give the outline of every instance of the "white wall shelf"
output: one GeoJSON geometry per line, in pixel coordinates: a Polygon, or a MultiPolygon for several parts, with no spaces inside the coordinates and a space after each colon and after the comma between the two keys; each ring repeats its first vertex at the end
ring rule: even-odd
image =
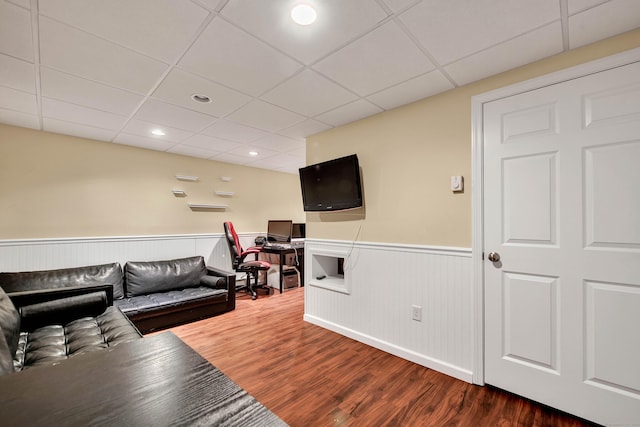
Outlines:
{"type": "Polygon", "coordinates": [[[189,208],[193,210],[225,210],[228,206],[229,205],[209,204],[204,204],[188,203],[189,208]]]}
{"type": "Polygon", "coordinates": [[[230,191],[215,191],[215,194],[219,196],[228,197],[233,197],[235,193],[236,192],[230,191]]]}
{"type": "Polygon", "coordinates": [[[184,181],[198,181],[198,177],[196,176],[181,175],[177,174],[179,175],[175,175],[175,177],[177,180],[184,181]]]}

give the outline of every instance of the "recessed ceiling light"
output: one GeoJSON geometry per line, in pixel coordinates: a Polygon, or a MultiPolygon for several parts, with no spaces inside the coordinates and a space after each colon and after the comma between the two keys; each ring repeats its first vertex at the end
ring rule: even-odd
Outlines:
{"type": "Polygon", "coordinates": [[[249,154],[251,156],[258,156],[259,153],[256,151],[250,151],[249,154]]]}
{"type": "Polygon", "coordinates": [[[209,96],[201,94],[194,94],[191,96],[192,100],[193,100],[200,103],[208,103],[212,102],[212,100],[209,96]]]}
{"type": "Polygon", "coordinates": [[[150,132],[154,135],[157,136],[164,136],[167,134],[161,129],[154,129],[150,132]]]}
{"type": "Polygon", "coordinates": [[[291,17],[293,21],[300,25],[306,26],[312,24],[316,19],[317,15],[315,9],[309,5],[305,4],[300,4],[291,9],[291,17]]]}

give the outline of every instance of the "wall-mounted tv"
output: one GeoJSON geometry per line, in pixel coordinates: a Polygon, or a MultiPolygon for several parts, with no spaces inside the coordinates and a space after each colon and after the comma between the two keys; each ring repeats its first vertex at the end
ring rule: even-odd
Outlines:
{"type": "Polygon", "coordinates": [[[299,169],[302,192],[303,205],[304,211],[332,211],[356,208],[363,206],[363,199],[359,164],[357,154],[347,156],[308,166],[299,169]]]}

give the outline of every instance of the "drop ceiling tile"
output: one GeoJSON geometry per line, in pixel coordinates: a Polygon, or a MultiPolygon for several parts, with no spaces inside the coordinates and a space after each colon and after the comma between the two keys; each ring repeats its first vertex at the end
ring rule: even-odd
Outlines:
{"type": "Polygon", "coordinates": [[[211,160],[214,160],[226,163],[230,163],[244,165],[250,161],[250,160],[245,157],[227,153],[221,153],[212,157],[211,160]]]}
{"type": "Polygon", "coordinates": [[[216,122],[202,131],[201,133],[206,135],[242,143],[248,143],[269,134],[268,132],[226,120],[221,119],[216,122]]]}
{"type": "Polygon", "coordinates": [[[199,4],[211,11],[218,11],[221,5],[223,5],[229,0],[192,0],[199,4]]]}
{"type": "Polygon", "coordinates": [[[568,13],[571,15],[585,10],[609,1],[610,0],[567,0],[568,6],[568,13]]]}
{"type": "Polygon", "coordinates": [[[34,59],[32,34],[31,17],[31,13],[27,10],[6,2],[0,2],[0,52],[32,63],[34,59]]]}
{"type": "Polygon", "coordinates": [[[295,167],[299,165],[300,161],[297,157],[286,154],[280,154],[271,157],[254,161],[247,163],[247,166],[261,167],[262,168],[272,169],[288,167],[295,167]]]}
{"type": "Polygon", "coordinates": [[[398,107],[454,88],[454,86],[440,71],[435,70],[404,82],[374,94],[367,97],[368,100],[386,110],[398,107]]]}
{"type": "Polygon", "coordinates": [[[313,116],[353,101],[358,98],[355,94],[332,82],[314,71],[307,69],[288,80],[261,97],[261,99],[289,110],[298,112],[306,116],[313,116]]]}
{"type": "Polygon", "coordinates": [[[272,132],[276,132],[279,130],[290,127],[302,121],[306,118],[300,115],[265,102],[258,100],[254,100],[229,116],[228,119],[250,126],[272,132]]]}
{"type": "Polygon", "coordinates": [[[8,0],[9,3],[14,3],[14,4],[24,8],[27,9],[31,9],[31,1],[29,0],[8,0]]]}
{"type": "Polygon", "coordinates": [[[309,136],[332,128],[332,126],[317,121],[312,119],[307,119],[291,127],[282,130],[278,132],[279,134],[293,138],[306,138],[309,136]]]}
{"type": "Polygon", "coordinates": [[[227,154],[230,154],[246,158],[248,162],[262,161],[262,160],[279,154],[278,152],[262,147],[254,145],[244,145],[244,144],[236,148],[227,152],[227,154]],[[251,152],[257,152],[257,155],[253,155],[249,154],[251,152]]]}
{"type": "Polygon", "coordinates": [[[434,65],[430,61],[414,43],[394,22],[391,21],[326,58],[314,66],[315,69],[346,87],[350,88],[363,97],[434,69],[434,65]]]}
{"type": "Polygon", "coordinates": [[[386,12],[373,0],[308,0],[304,2],[316,8],[317,20],[313,25],[301,26],[293,22],[290,17],[290,9],[296,3],[290,0],[244,1],[231,0],[220,13],[244,29],[306,64],[310,64],[340,47],[372,28],[387,17],[386,12]]]}
{"type": "Polygon", "coordinates": [[[107,1],[95,0],[48,0],[39,2],[40,13],[113,42],[169,63],[176,61],[181,53],[185,49],[209,14],[210,13],[192,2],[181,0],[111,0],[107,1]]]}
{"type": "Polygon", "coordinates": [[[298,169],[303,167],[306,165],[302,164],[296,164],[296,165],[281,167],[274,169],[275,171],[296,175],[298,175],[298,169]]]}
{"type": "Polygon", "coordinates": [[[195,132],[199,131],[217,120],[214,116],[209,115],[153,99],[148,99],[135,114],[134,118],[150,122],[159,123],[176,128],[195,132]]]}
{"type": "Polygon", "coordinates": [[[149,138],[141,136],[124,133],[119,133],[113,142],[124,145],[127,145],[147,149],[159,151],[166,151],[175,145],[175,143],[164,141],[159,139],[149,138]]]}
{"type": "Polygon", "coordinates": [[[251,144],[259,147],[263,147],[273,151],[282,152],[287,152],[305,147],[305,142],[295,139],[283,136],[273,134],[257,140],[251,144]]]}
{"type": "Polygon", "coordinates": [[[35,94],[35,79],[34,64],[5,55],[0,54],[0,85],[30,93],[35,94]]]}
{"type": "Polygon", "coordinates": [[[384,0],[384,3],[395,13],[397,13],[405,9],[410,6],[415,4],[422,0],[384,0]]]}
{"type": "Polygon", "coordinates": [[[153,94],[153,97],[161,100],[206,114],[217,117],[223,116],[237,109],[251,100],[251,98],[234,90],[176,68],[174,68],[159,86],[153,94]],[[206,95],[212,99],[212,102],[206,103],[196,102],[191,97],[195,94],[206,95]]]}
{"type": "Polygon", "coordinates": [[[383,111],[383,110],[376,106],[365,100],[359,100],[338,108],[329,112],[323,114],[316,117],[316,119],[334,126],[340,126],[351,122],[356,121],[383,111]]]}
{"type": "Polygon", "coordinates": [[[36,96],[32,94],[5,87],[0,86],[0,108],[16,111],[33,115],[38,115],[36,96]]]}
{"type": "Polygon", "coordinates": [[[98,83],[87,80],[47,68],[41,67],[41,88],[43,96],[68,102],[74,104],[80,105],[121,115],[129,116],[142,101],[143,97],[134,93],[118,89],[98,83]]]}
{"type": "Polygon", "coordinates": [[[508,70],[562,52],[562,40],[560,23],[556,22],[529,33],[496,46],[446,66],[445,70],[457,84],[462,85],[508,70]]]}
{"type": "Polygon", "coordinates": [[[183,141],[182,140],[182,144],[203,149],[220,152],[226,152],[232,150],[241,146],[242,144],[236,142],[223,139],[200,134],[191,137],[183,141]]]}
{"type": "Polygon", "coordinates": [[[173,142],[180,142],[194,135],[195,133],[167,126],[161,123],[154,123],[133,119],[130,120],[122,131],[129,134],[155,139],[173,142]],[[157,136],[150,133],[155,129],[160,129],[166,134],[157,136]]]}
{"type": "Polygon", "coordinates": [[[41,63],[46,66],[91,80],[146,95],[167,70],[168,65],[89,34],[58,23],[47,18],[40,17],[40,51],[41,63]]]}
{"type": "Polygon", "coordinates": [[[521,1],[503,0],[468,1],[464,0],[425,0],[400,15],[400,19],[415,36],[420,43],[428,50],[439,64],[444,65],[520,35],[560,18],[559,2],[555,0],[521,1]]]}
{"type": "Polygon", "coordinates": [[[72,104],[44,97],[42,100],[42,109],[43,117],[73,123],[80,124],[103,129],[118,131],[123,127],[128,117],[118,115],[111,113],[82,106],[72,104]]]}
{"type": "Polygon", "coordinates": [[[569,17],[568,23],[570,47],[572,49],[582,46],[640,27],[640,1],[634,0],[614,0],[569,17]]]}
{"type": "Polygon", "coordinates": [[[108,141],[114,138],[117,132],[112,130],[103,129],[76,123],[72,123],[50,118],[43,118],[43,128],[45,131],[91,139],[103,141],[108,141]]]}
{"type": "Polygon", "coordinates": [[[40,129],[40,124],[38,116],[16,111],[0,108],[0,123],[21,127],[29,128],[34,129],[40,129]]]}
{"type": "Polygon", "coordinates": [[[173,147],[168,150],[168,152],[194,157],[203,158],[207,159],[216,155],[221,153],[220,152],[181,144],[173,147]]]}
{"type": "Polygon", "coordinates": [[[292,75],[301,68],[300,64],[266,44],[223,20],[218,18],[213,20],[180,61],[179,66],[186,70],[251,95],[258,96],[292,75]],[[263,67],[259,64],[270,64],[263,67]]]}

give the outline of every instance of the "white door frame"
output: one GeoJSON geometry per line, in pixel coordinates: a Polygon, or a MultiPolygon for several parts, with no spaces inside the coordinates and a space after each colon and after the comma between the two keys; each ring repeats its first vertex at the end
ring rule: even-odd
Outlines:
{"type": "Polygon", "coordinates": [[[483,211],[484,194],[483,187],[483,104],[514,95],[585,76],[640,61],[640,47],[631,50],[589,62],[519,83],[474,96],[471,98],[472,114],[472,246],[473,282],[473,355],[472,382],[484,386],[484,271],[483,252],[484,248],[483,211]]]}

